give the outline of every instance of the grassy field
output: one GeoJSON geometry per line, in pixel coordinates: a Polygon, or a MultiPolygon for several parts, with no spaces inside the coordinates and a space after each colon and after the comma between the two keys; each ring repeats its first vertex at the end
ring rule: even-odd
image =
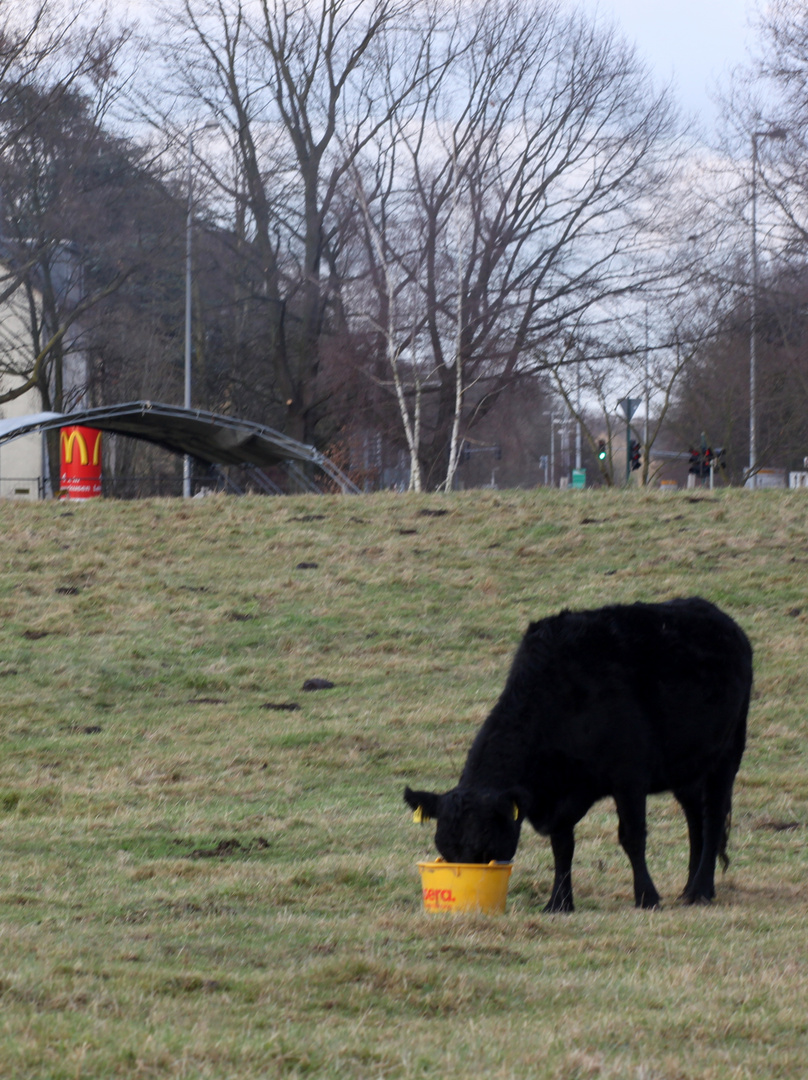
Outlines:
{"type": "Polygon", "coordinates": [[[808,613],[808,499],[804,492],[539,492],[431,496],[313,497],[86,504],[0,504],[4,569],[0,582],[0,845],[0,1077],[143,1077],[456,1077],[660,1080],[804,1077],[808,1068],[808,748],[806,636],[808,613]],[[578,829],[575,915],[543,916],[553,872],[548,842],[527,830],[518,853],[505,917],[424,915],[415,863],[434,852],[431,828],[414,826],[401,798],[405,782],[442,790],[456,782],[469,742],[502,688],[511,655],[528,621],[560,609],[699,593],[725,607],[747,631],[756,649],[756,683],[747,753],[737,781],[730,868],[710,909],[676,906],[686,869],[685,821],[667,795],[649,800],[649,865],[666,903],[659,912],[637,912],[610,802],[595,807],[578,829]],[[303,690],[312,678],[330,680],[332,689],[303,690]]]}

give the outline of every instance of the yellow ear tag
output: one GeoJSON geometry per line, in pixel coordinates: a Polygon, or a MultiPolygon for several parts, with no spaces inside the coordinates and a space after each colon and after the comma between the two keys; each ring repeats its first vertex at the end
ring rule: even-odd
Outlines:
{"type": "Polygon", "coordinates": [[[514,801],[512,807],[512,812],[513,820],[517,821],[519,816],[519,812],[518,805],[514,801]]]}
{"type": "Polygon", "coordinates": [[[424,813],[422,807],[419,805],[413,813],[413,822],[420,824],[432,820],[429,816],[424,813]]]}

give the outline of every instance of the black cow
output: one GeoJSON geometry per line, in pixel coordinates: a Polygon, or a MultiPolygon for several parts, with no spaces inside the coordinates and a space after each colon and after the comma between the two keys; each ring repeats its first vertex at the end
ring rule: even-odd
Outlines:
{"type": "Polygon", "coordinates": [[[556,873],[546,912],[573,911],[571,872],[575,825],[598,799],[613,796],[619,819],[618,837],[632,864],[636,906],[652,909],[660,899],[646,866],[646,796],[670,790],[684,809],[690,837],[689,871],[682,898],[688,904],[713,900],[716,858],[720,855],[725,866],[732,787],[743,753],[752,680],[752,650],[746,635],[729,616],[699,597],[654,604],[641,603],[580,612],[565,611],[530,625],[516,654],[503,692],[472,743],[458,786],[444,794],[405,790],[405,799],[419,817],[437,819],[436,849],[449,862],[483,863],[513,859],[524,818],[551,841],[556,873]]]}

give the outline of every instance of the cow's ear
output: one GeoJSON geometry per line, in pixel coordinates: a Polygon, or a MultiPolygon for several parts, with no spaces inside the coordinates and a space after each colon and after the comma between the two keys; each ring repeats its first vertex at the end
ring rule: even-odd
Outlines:
{"type": "Polygon", "coordinates": [[[434,793],[419,791],[414,791],[406,786],[404,794],[405,801],[413,810],[413,820],[418,823],[422,823],[438,817],[440,800],[440,796],[434,793]]]}

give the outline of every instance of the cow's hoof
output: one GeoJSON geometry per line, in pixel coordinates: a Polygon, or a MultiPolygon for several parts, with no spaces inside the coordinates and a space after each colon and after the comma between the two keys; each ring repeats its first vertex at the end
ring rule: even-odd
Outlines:
{"type": "Polygon", "coordinates": [[[683,904],[691,906],[699,905],[704,906],[711,904],[714,897],[701,894],[694,894],[685,892],[681,895],[680,900],[683,904]]]}
{"type": "Polygon", "coordinates": [[[547,903],[543,909],[543,914],[569,914],[574,912],[574,906],[572,900],[568,901],[551,901],[547,903]]]}
{"type": "Polygon", "coordinates": [[[645,910],[659,910],[661,906],[661,899],[658,895],[654,896],[644,895],[635,901],[635,906],[645,910]]]}

